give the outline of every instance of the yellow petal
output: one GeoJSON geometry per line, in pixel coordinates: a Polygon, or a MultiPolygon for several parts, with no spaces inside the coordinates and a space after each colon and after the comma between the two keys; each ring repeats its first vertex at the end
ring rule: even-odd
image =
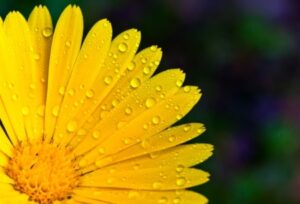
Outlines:
{"type": "MultiPolygon", "coordinates": [[[[139,87],[133,88],[134,89],[139,88],[132,92],[130,96],[123,100],[121,104],[119,104],[117,108],[112,111],[108,113],[103,109],[99,116],[103,118],[82,141],[75,150],[75,154],[81,154],[89,150],[104,140],[108,138],[113,142],[121,139],[122,138],[114,139],[119,136],[113,136],[125,129],[121,129],[120,124],[132,124],[132,121],[137,121],[136,119],[144,115],[149,111],[154,112],[153,108],[164,101],[166,97],[167,97],[173,94],[180,88],[176,86],[176,80],[184,80],[184,75],[181,71],[177,69],[168,70],[159,74],[151,79],[147,81],[139,87]],[[148,108],[146,104],[147,99],[153,100],[153,107],[148,108]],[[100,132],[99,138],[95,137],[95,133],[100,132]],[[104,114],[108,114],[107,116],[104,114]]],[[[122,139],[127,135],[128,136],[138,128],[143,129],[142,133],[143,134],[139,133],[140,136],[145,135],[145,131],[143,128],[143,124],[138,124],[132,128],[125,128],[129,131],[124,135],[122,139]]],[[[75,146],[78,141],[75,139],[71,146],[75,146]]],[[[152,117],[148,117],[148,120],[152,119],[152,117]]],[[[111,151],[110,149],[107,150],[111,151]]],[[[88,130],[90,129],[86,128],[88,130]]]]}
{"type": "Polygon", "coordinates": [[[150,47],[143,50],[137,54],[124,72],[115,86],[111,91],[101,103],[89,118],[84,126],[86,129],[90,129],[94,127],[99,121],[99,116],[103,110],[103,107],[105,107],[105,111],[110,111],[114,108],[117,108],[119,102],[123,100],[128,96],[129,96],[131,92],[135,90],[131,86],[129,82],[133,80],[134,78],[138,78],[141,84],[145,81],[150,78],[158,66],[161,59],[162,55],[161,49],[160,49],[155,46],[150,47]]]}
{"type": "Polygon", "coordinates": [[[19,60],[14,60],[16,58],[11,39],[9,40],[5,32],[3,27],[2,20],[0,20],[1,23],[0,28],[0,54],[1,72],[0,79],[1,83],[0,90],[1,99],[0,106],[1,112],[0,112],[4,125],[7,126],[7,130],[9,134],[12,141],[16,144],[18,139],[21,140],[25,138],[25,132],[23,116],[21,112],[21,108],[23,103],[24,102],[19,100],[22,88],[23,84],[19,82],[25,81],[20,77],[23,76],[23,70],[20,69],[21,65],[19,64],[19,60]]]}
{"type": "Polygon", "coordinates": [[[148,204],[159,203],[164,204],[170,203],[193,204],[204,204],[208,202],[206,198],[202,195],[194,192],[185,190],[169,191],[144,191],[140,190],[110,189],[85,188],[84,188],[79,188],[74,190],[74,197],[80,196],[97,200],[97,199],[101,199],[110,203],[135,204],[148,204]]]}
{"type": "Polygon", "coordinates": [[[0,182],[0,203],[7,204],[17,204],[15,203],[22,204],[27,204],[28,198],[28,197],[26,194],[20,193],[14,189],[12,185],[11,184],[3,183],[0,182]]]}
{"type": "Polygon", "coordinates": [[[84,175],[81,180],[80,186],[85,187],[98,187],[119,188],[147,190],[172,190],[188,188],[194,186],[202,184],[208,181],[209,174],[201,170],[189,168],[184,169],[184,171],[180,172],[175,171],[174,168],[170,168],[165,168],[138,169],[134,171],[112,171],[108,172],[104,169],[100,169],[91,173],[84,175]]]}
{"type": "Polygon", "coordinates": [[[6,154],[7,155],[11,156],[12,154],[12,145],[9,140],[8,136],[7,136],[2,128],[0,128],[0,151],[6,154]]]}
{"type": "MultiPolygon", "coordinates": [[[[67,88],[63,88],[64,100],[61,109],[62,114],[59,116],[56,128],[56,132],[60,133],[65,131],[67,125],[66,123],[73,117],[75,117],[82,104],[83,101],[87,99],[92,101],[94,96],[94,91],[90,88],[95,81],[98,74],[102,72],[102,68],[105,58],[106,57],[111,44],[112,30],[110,23],[105,19],[100,21],[91,29],[86,38],[81,49],[77,59],[76,60],[72,74],[69,82],[67,88]]],[[[60,137],[56,134],[54,136],[54,141],[58,143],[60,137]]]]}
{"type": "MultiPolygon", "coordinates": [[[[56,134],[63,136],[67,134],[76,132],[77,128],[81,126],[85,122],[88,117],[96,108],[106,96],[110,92],[117,82],[120,76],[126,68],[129,63],[132,59],[138,47],[140,40],[140,32],[134,29],[132,29],[122,33],[115,38],[112,43],[110,48],[109,53],[104,62],[95,80],[92,84],[87,90],[93,92],[93,98],[87,98],[84,94],[82,100],[83,105],[76,111],[77,115],[68,121],[63,121],[65,122],[63,126],[65,132],[56,132],[56,134]],[[72,131],[70,131],[68,124],[76,124],[76,128],[72,128],[72,131]],[[124,51],[118,47],[126,43],[126,50],[124,51]],[[127,35],[130,37],[128,39],[124,39],[123,35],[127,35]]],[[[67,143],[70,139],[70,137],[61,137],[63,140],[59,142],[63,145],[67,143]]]]}
{"type": "Polygon", "coordinates": [[[30,15],[28,21],[29,27],[31,31],[31,35],[33,36],[33,43],[35,55],[36,60],[35,61],[37,70],[36,71],[37,79],[40,80],[39,86],[41,87],[40,95],[41,101],[40,107],[37,111],[41,118],[34,126],[40,132],[36,135],[42,135],[44,127],[44,121],[42,116],[44,116],[44,106],[46,99],[46,92],[47,86],[46,82],[48,77],[48,72],[50,52],[51,48],[52,38],[53,29],[51,16],[47,8],[43,6],[38,6],[33,9],[30,15]]]}
{"type": "Polygon", "coordinates": [[[138,157],[120,162],[118,162],[112,165],[115,161],[114,160],[114,156],[108,157],[95,161],[93,169],[83,170],[86,171],[92,171],[96,168],[102,168],[103,172],[106,169],[108,173],[112,170],[121,171],[133,171],[137,169],[157,168],[158,167],[172,168],[176,171],[183,171],[186,167],[190,167],[202,162],[209,158],[212,154],[213,146],[208,144],[193,144],[189,145],[182,145],[168,149],[160,151],[150,153],[143,156],[138,157]],[[110,165],[106,167],[102,167],[106,165],[110,165]]]}
{"type": "Polygon", "coordinates": [[[60,88],[66,87],[68,81],[76,58],[78,54],[81,44],[83,29],[83,20],[81,11],[78,7],[74,6],[68,6],[63,12],[60,17],[57,24],[54,32],[50,56],[49,72],[48,76],[46,110],[45,133],[45,137],[46,141],[50,141],[55,126],[56,120],[58,113],[63,97],[59,92],[60,88]]]}
{"type": "Polygon", "coordinates": [[[202,124],[192,123],[190,124],[186,124],[170,128],[166,130],[155,135],[151,136],[140,142],[124,150],[112,155],[109,160],[106,157],[101,160],[97,161],[98,165],[100,164],[105,165],[125,160],[143,155],[157,151],[163,150],[183,143],[194,138],[195,137],[203,133],[205,129],[202,124]]]}

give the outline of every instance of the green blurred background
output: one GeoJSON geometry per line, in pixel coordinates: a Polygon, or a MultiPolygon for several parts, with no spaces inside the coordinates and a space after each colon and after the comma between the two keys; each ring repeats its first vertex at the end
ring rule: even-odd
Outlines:
{"type": "Polygon", "coordinates": [[[85,23],[85,33],[98,19],[107,18],[112,22],[115,35],[128,28],[135,27],[142,31],[142,41],[141,48],[154,44],[161,46],[164,52],[164,57],[159,71],[172,67],[181,67],[187,74],[187,83],[200,86],[204,95],[201,101],[183,121],[200,121],[206,124],[208,131],[195,141],[202,142],[208,142],[215,145],[215,156],[199,166],[211,172],[211,182],[194,189],[204,194],[210,199],[210,203],[234,204],[267,203],[279,204],[300,203],[300,170],[299,155],[300,109],[300,45],[300,2],[296,0],[153,0],[149,1],[131,0],[87,0],[75,1],[54,0],[50,1],[6,0],[0,0],[0,13],[3,18],[9,10],[18,10],[27,16],[34,5],[41,4],[47,5],[52,14],[55,21],[65,6],[70,3],[79,5],[84,13],[85,23]]]}

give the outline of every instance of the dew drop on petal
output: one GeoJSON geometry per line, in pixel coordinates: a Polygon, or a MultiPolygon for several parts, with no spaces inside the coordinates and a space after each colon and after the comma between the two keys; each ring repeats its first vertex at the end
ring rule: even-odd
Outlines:
{"type": "Polygon", "coordinates": [[[146,108],[150,108],[154,106],[156,103],[155,99],[151,97],[149,98],[147,98],[145,102],[145,104],[146,108]]]}
{"type": "Polygon", "coordinates": [[[135,62],[130,62],[127,68],[128,70],[132,71],[135,67],[136,66],[135,62]]]}
{"type": "Polygon", "coordinates": [[[184,186],[186,183],[186,179],[184,177],[180,177],[176,179],[176,185],[182,187],[180,186],[184,186]]]}
{"type": "Polygon", "coordinates": [[[71,43],[68,39],[65,43],[66,47],[68,47],[68,49],[71,45],[71,43]]]}
{"type": "Polygon", "coordinates": [[[60,87],[59,89],[59,93],[60,95],[64,95],[65,91],[65,87],[60,87]]]}
{"type": "Polygon", "coordinates": [[[156,189],[160,189],[162,187],[162,183],[160,182],[154,182],[152,185],[153,188],[156,189]]]}
{"type": "Polygon", "coordinates": [[[155,116],[152,118],[152,122],[155,126],[156,125],[160,123],[160,117],[159,116],[155,116]]]}
{"type": "Polygon", "coordinates": [[[111,83],[113,78],[110,76],[106,76],[104,79],[104,83],[108,85],[111,83]]]}
{"type": "Polygon", "coordinates": [[[132,88],[136,88],[140,86],[141,82],[139,78],[134,78],[130,81],[130,85],[132,88]]]}
{"type": "Polygon", "coordinates": [[[29,115],[30,109],[29,111],[29,107],[25,106],[22,108],[22,114],[25,116],[29,115]]]}
{"type": "Polygon", "coordinates": [[[178,197],[177,197],[173,199],[173,204],[179,204],[181,201],[182,200],[178,197]]]}
{"type": "Polygon", "coordinates": [[[70,89],[69,88],[68,93],[70,96],[74,96],[75,94],[75,90],[74,89],[70,89]]]}
{"type": "Polygon", "coordinates": [[[129,38],[129,33],[128,35],[127,33],[123,35],[123,38],[126,40],[130,39],[129,38]]]}
{"type": "Polygon", "coordinates": [[[128,116],[129,115],[132,113],[132,109],[129,107],[128,106],[125,110],[125,112],[128,116]]]}
{"type": "Polygon", "coordinates": [[[168,203],[168,201],[167,197],[161,197],[158,201],[159,204],[164,204],[168,203]]]}
{"type": "Polygon", "coordinates": [[[59,113],[59,107],[60,106],[56,105],[52,108],[52,115],[55,117],[57,117],[59,113]]]}
{"type": "Polygon", "coordinates": [[[98,139],[100,136],[100,132],[97,130],[96,130],[92,132],[92,136],[94,139],[98,139]]]}
{"type": "Polygon", "coordinates": [[[125,52],[127,51],[128,47],[129,46],[125,43],[120,43],[118,47],[118,49],[119,51],[124,53],[125,52]]]}
{"type": "Polygon", "coordinates": [[[92,98],[94,95],[94,91],[91,89],[87,91],[86,94],[87,99],[88,98],[92,98]]]}
{"type": "Polygon", "coordinates": [[[77,128],[77,122],[74,120],[72,120],[68,122],[67,127],[67,131],[71,133],[75,131],[77,128]]]}
{"type": "Polygon", "coordinates": [[[143,72],[146,76],[147,75],[150,74],[151,70],[152,69],[148,66],[146,67],[144,67],[143,72]]]}
{"type": "Polygon", "coordinates": [[[182,165],[178,165],[176,168],[176,172],[180,173],[183,172],[183,171],[185,167],[182,165]]]}
{"type": "Polygon", "coordinates": [[[42,35],[47,38],[51,36],[53,33],[53,32],[52,28],[48,27],[44,28],[42,31],[42,35]]]}
{"type": "Polygon", "coordinates": [[[176,82],[176,86],[179,87],[181,87],[183,83],[184,82],[180,79],[179,78],[176,82]]]}

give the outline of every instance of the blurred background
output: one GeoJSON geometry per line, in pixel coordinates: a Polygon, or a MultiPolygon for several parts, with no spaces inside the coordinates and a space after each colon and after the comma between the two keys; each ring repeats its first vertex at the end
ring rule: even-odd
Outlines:
{"type": "Polygon", "coordinates": [[[212,173],[211,182],[193,189],[204,194],[210,199],[210,203],[234,204],[267,203],[279,204],[300,203],[300,163],[296,156],[300,156],[300,43],[300,2],[296,0],[153,0],[149,1],[131,0],[89,0],[73,1],[59,0],[43,1],[25,0],[21,1],[11,0],[0,0],[0,11],[3,18],[9,10],[19,10],[27,16],[34,5],[39,4],[47,5],[52,14],[55,22],[65,6],[70,3],[77,4],[82,8],[84,15],[86,32],[98,19],[107,18],[112,22],[115,35],[128,28],[135,27],[142,31],[142,41],[141,48],[154,44],[161,46],[164,52],[164,56],[158,72],[171,67],[181,67],[187,74],[187,84],[194,84],[200,86],[204,95],[202,100],[182,122],[193,121],[200,121],[206,124],[208,131],[195,141],[215,144],[215,152],[214,157],[200,167],[212,173]]]}

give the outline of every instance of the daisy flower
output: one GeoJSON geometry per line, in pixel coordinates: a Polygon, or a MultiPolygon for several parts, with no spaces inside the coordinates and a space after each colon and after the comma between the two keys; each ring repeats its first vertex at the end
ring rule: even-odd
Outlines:
{"type": "Polygon", "coordinates": [[[27,21],[19,12],[10,12],[0,24],[0,115],[2,123],[0,130],[0,204],[89,204],[119,203],[124,204],[181,203],[185,204],[206,203],[207,199],[202,195],[187,189],[208,181],[209,174],[199,169],[193,167],[211,156],[213,147],[209,144],[181,144],[196,137],[206,130],[201,123],[191,123],[175,126],[171,126],[191,110],[201,96],[199,89],[194,86],[183,86],[185,74],[179,69],[170,69],[152,76],[160,62],[162,55],[161,49],[156,46],[152,46],[137,52],[141,37],[140,32],[133,28],[118,35],[112,41],[112,28],[110,22],[106,19],[98,21],[91,29],[82,43],[83,19],[81,11],[77,6],[68,6],[61,15],[54,30],[50,14],[46,7],[40,6],[34,8],[27,21]]]}

